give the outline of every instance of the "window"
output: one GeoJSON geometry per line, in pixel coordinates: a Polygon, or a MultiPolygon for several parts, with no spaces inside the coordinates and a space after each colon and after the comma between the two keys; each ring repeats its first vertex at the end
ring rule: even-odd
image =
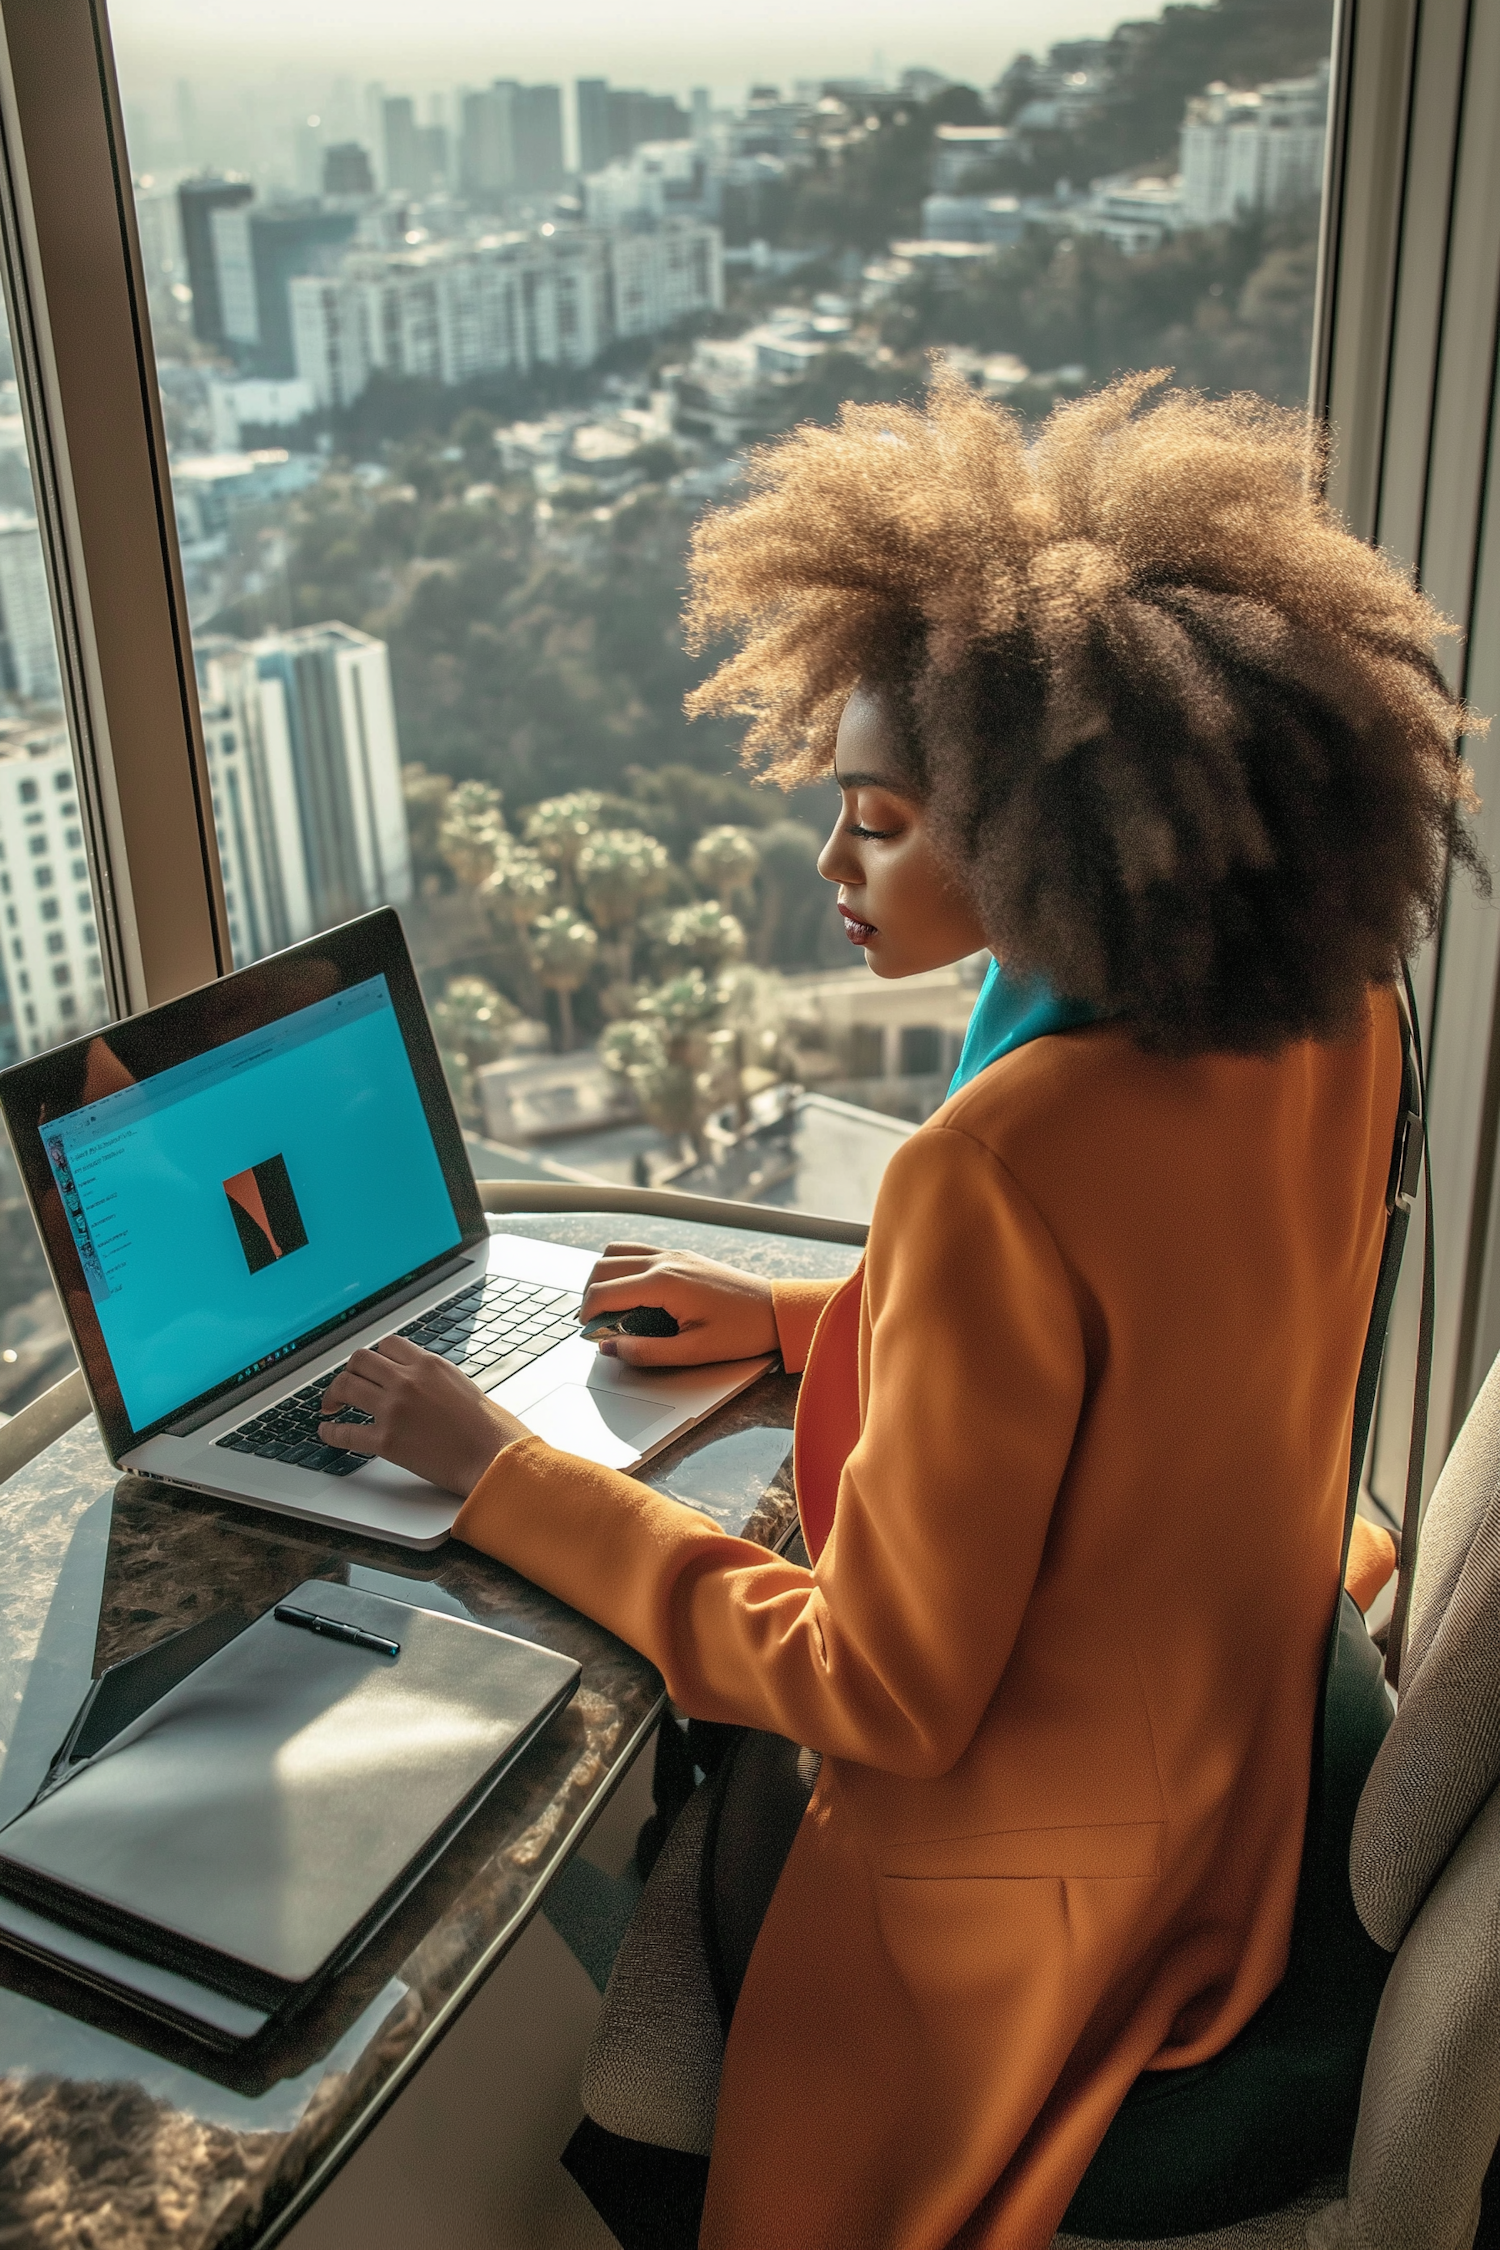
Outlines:
{"type": "Polygon", "coordinates": [[[853,962],[815,861],[828,811],[823,791],[786,803],[748,788],[728,729],[687,726],[681,696],[699,674],[677,636],[684,547],[698,513],[731,490],[750,444],[855,397],[910,396],[935,350],[1029,419],[1128,365],[1170,362],[1191,382],[1307,396],[1329,67],[1330,6],[1119,15],[1114,30],[1091,0],[1063,0],[1038,55],[953,0],[908,19],[899,56],[869,65],[866,26],[849,8],[724,30],[700,9],[676,5],[632,60],[629,27],[517,26],[498,81],[465,10],[431,11],[419,52],[351,0],[317,0],[271,40],[250,0],[168,13],[162,0],[112,0],[113,22],[171,468],[228,928],[241,961],[388,898],[400,907],[469,1127],[505,1141],[535,1135],[574,1168],[713,1186],[747,1096],[776,1109],[776,1087],[810,1083],[915,1121],[933,1108],[973,989],[956,971],[937,1020],[914,1027],[853,962]],[[730,978],[742,1064],[698,1076],[690,1117],[667,1108],[642,1001],[675,970],[730,978]],[[634,1015],[634,1051],[610,1026],[634,1015]]]}

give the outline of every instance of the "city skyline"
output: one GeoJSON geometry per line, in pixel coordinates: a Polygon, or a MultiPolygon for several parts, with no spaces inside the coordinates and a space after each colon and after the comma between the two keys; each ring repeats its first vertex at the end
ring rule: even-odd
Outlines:
{"type": "Polygon", "coordinates": [[[348,72],[355,56],[360,84],[383,78],[391,89],[424,94],[504,76],[569,85],[577,76],[601,76],[685,95],[696,84],[709,85],[717,101],[738,101],[752,82],[839,76],[897,75],[904,67],[928,67],[985,85],[1022,49],[1040,51],[1058,39],[1107,35],[1129,10],[1118,0],[1017,0],[998,11],[979,0],[955,0],[923,19],[894,0],[834,0],[812,20],[793,0],[768,0],[750,23],[681,7],[680,0],[641,0],[626,13],[600,0],[562,0],[541,23],[518,12],[508,26],[482,0],[446,0],[437,22],[415,27],[405,0],[322,0],[314,12],[289,0],[205,12],[196,0],[116,0],[110,17],[126,90],[170,92],[180,80],[233,78],[239,86],[296,100],[298,83],[348,72]]]}

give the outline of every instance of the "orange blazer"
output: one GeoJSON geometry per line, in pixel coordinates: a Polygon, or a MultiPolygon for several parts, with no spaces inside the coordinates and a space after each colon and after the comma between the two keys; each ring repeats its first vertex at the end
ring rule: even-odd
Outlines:
{"type": "Polygon", "coordinates": [[[502,1451],[454,1528],[650,1655],[690,1714],[767,1729],[824,1752],[821,1774],[751,1961],[727,2045],[702,2240],[708,2250],[1043,2250],[1126,2089],[1140,2071],[1200,2062],[1239,2030],[1283,1975],[1302,1840],[1320,1662],[1336,1592],[1354,1384],[1378,1266],[1401,1059],[1394,999],[1380,993],[1361,1037],[1258,1057],[1151,1058],[1114,1026],[1042,1038],[989,1067],[904,1144],[886,1169],[861,1270],[842,1285],[783,1285],[776,1304],[786,1364],[806,1367],[796,1426],[796,1477],[814,1568],[775,1558],[639,1483],[525,1438],[502,1451]]]}

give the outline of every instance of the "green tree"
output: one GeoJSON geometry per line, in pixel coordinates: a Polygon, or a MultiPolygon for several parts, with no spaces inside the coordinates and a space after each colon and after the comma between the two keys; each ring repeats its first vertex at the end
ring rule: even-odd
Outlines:
{"type": "Polygon", "coordinates": [[[815,958],[818,927],[827,914],[833,893],[816,869],[822,842],[815,830],[805,823],[789,819],[771,823],[757,838],[761,862],[759,882],[759,917],[753,944],[754,961],[763,968],[776,964],[792,965],[815,958]]]}
{"type": "Polygon", "coordinates": [[[410,762],[402,766],[402,789],[412,856],[413,871],[419,881],[429,876],[442,881],[447,872],[447,864],[439,845],[439,828],[454,785],[447,775],[431,773],[420,762],[410,762]]]}
{"type": "Polygon", "coordinates": [[[516,951],[526,1011],[539,1019],[545,1015],[545,1004],[529,937],[531,926],[547,909],[557,890],[557,876],[535,851],[512,842],[496,856],[492,869],[481,885],[479,896],[491,920],[508,936],[516,951]]]}
{"type": "Polygon", "coordinates": [[[716,970],[741,957],[745,949],[745,931],[738,918],[712,900],[676,909],[666,917],[661,932],[661,942],[666,952],[684,964],[691,964],[702,970],[716,970]]]}
{"type": "Polygon", "coordinates": [[[439,849],[461,885],[477,891],[494,869],[496,861],[509,842],[502,815],[500,792],[484,782],[468,781],[451,790],[438,830],[439,849]]]}
{"type": "Polygon", "coordinates": [[[559,1022],[558,1043],[562,1052],[570,1052],[575,1044],[572,997],[592,971],[599,949],[598,931],[571,908],[564,905],[539,917],[530,927],[530,949],[541,984],[557,994],[559,1022]]]}
{"type": "Polygon", "coordinates": [[[576,864],[576,880],[586,909],[600,932],[611,977],[624,984],[630,977],[635,929],[642,908],[666,890],[670,877],[670,860],[662,843],[637,829],[608,829],[591,834],[581,846],[576,864]]]}
{"type": "Polygon", "coordinates": [[[501,1058],[510,1046],[510,1029],[520,1012],[486,980],[471,974],[450,979],[431,1013],[435,1037],[455,1104],[464,1123],[477,1124],[480,1120],[475,1074],[483,1065],[501,1058]]]}
{"type": "Polygon", "coordinates": [[[707,889],[712,891],[727,911],[735,895],[748,893],[753,887],[760,867],[760,854],[753,836],[743,828],[725,825],[708,829],[693,847],[689,863],[692,875],[707,889]]]}
{"type": "Polygon", "coordinates": [[[557,874],[563,899],[571,903],[577,898],[575,870],[582,847],[598,828],[603,799],[597,791],[579,790],[535,804],[524,817],[525,840],[557,874]]]}

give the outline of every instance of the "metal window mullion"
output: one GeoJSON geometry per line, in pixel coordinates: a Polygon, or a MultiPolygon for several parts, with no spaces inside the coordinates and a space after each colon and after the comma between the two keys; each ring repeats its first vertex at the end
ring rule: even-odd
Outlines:
{"type": "Polygon", "coordinates": [[[86,588],[81,586],[82,558],[77,524],[66,522],[72,490],[63,427],[46,403],[56,392],[55,371],[48,366],[50,339],[35,228],[19,155],[19,136],[7,47],[0,40],[0,275],[26,435],[38,524],[51,605],[65,713],[73,746],[107,998],[114,1017],[144,1004],[144,973],[128,884],[116,880],[125,855],[119,803],[107,746],[98,739],[106,722],[86,588]]]}
{"type": "Polygon", "coordinates": [[[210,980],[230,966],[228,935],[145,296],[108,30],[100,0],[0,0],[0,241],[69,721],[73,733],[111,1000],[124,1013],[210,980]]]}

